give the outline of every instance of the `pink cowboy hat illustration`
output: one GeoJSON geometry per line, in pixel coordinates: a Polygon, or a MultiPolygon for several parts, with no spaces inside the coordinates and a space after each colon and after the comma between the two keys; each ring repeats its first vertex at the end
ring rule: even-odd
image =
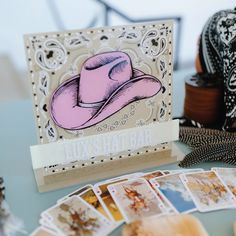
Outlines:
{"type": "Polygon", "coordinates": [[[135,101],[151,97],[157,94],[160,90],[162,85],[158,79],[151,75],[146,74],[139,70],[133,69],[130,58],[126,53],[116,51],[98,54],[87,59],[82,66],[80,75],[75,76],[61,84],[52,95],[50,111],[53,121],[61,128],[72,130],[77,130],[87,128],[96,124],[106,119],[126,106],[135,101]]]}

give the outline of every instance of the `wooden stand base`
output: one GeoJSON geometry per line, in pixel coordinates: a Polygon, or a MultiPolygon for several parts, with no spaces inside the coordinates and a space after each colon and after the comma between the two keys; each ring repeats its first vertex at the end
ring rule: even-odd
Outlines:
{"type": "Polygon", "coordinates": [[[80,167],[76,167],[68,169],[57,166],[60,171],[51,172],[45,175],[45,168],[34,169],[35,176],[38,187],[39,192],[44,192],[53,190],[74,185],[88,182],[93,181],[98,181],[105,178],[109,178],[131,172],[143,170],[143,169],[157,167],[161,165],[173,163],[183,158],[183,154],[174,143],[169,144],[171,148],[155,152],[142,154],[143,155],[132,156],[120,159],[109,160],[102,163],[80,167]]]}

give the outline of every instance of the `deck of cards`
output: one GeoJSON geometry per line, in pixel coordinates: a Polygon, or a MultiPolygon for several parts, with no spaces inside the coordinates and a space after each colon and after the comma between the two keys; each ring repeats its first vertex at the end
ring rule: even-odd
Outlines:
{"type": "Polygon", "coordinates": [[[196,211],[205,212],[223,209],[236,208],[236,168],[213,168],[207,172],[201,169],[175,170],[158,170],[146,173],[140,172],[122,176],[96,183],[95,185],[87,185],[73,192],[58,200],[56,204],[43,212],[42,211],[40,222],[41,226],[34,231],[31,235],[37,236],[64,235],[74,236],[79,235],[103,236],[109,234],[123,223],[130,223],[148,217],[159,217],[183,213],[188,213],[196,211]]]}

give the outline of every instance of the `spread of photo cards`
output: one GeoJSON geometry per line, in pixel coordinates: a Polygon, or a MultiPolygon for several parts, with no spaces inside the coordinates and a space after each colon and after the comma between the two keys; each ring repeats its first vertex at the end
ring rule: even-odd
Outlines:
{"type": "MultiPolygon", "coordinates": [[[[42,212],[40,222],[41,226],[34,231],[31,235],[44,236],[57,235],[70,236],[79,235],[104,236],[109,234],[125,223],[135,228],[140,224],[132,223],[142,219],[146,222],[152,222],[153,218],[157,222],[161,222],[168,216],[192,214],[196,211],[207,212],[223,209],[236,209],[235,182],[233,181],[236,175],[236,169],[230,168],[212,168],[212,170],[195,169],[161,170],[158,169],[151,172],[139,172],[116,177],[98,182],[93,185],[88,185],[82,186],[71,193],[58,200],[56,204],[42,212]]],[[[152,227],[151,226],[146,229],[149,232],[152,227]]],[[[208,235],[206,233],[197,235],[208,235]]],[[[168,226],[172,227],[173,222],[168,226]]]]}

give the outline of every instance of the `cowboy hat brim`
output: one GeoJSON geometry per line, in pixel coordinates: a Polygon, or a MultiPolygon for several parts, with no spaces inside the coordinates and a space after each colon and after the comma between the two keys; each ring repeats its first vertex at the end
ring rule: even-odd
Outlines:
{"type": "Polygon", "coordinates": [[[124,83],[115,90],[101,107],[95,107],[91,108],[78,106],[78,94],[79,88],[78,82],[79,76],[74,77],[60,85],[58,89],[53,93],[51,101],[51,116],[53,120],[59,127],[70,130],[78,130],[90,127],[106,119],[126,106],[132,102],[151,97],[157,94],[160,90],[162,85],[160,81],[153,76],[145,74],[138,70],[134,70],[134,76],[136,76],[124,83]]]}

